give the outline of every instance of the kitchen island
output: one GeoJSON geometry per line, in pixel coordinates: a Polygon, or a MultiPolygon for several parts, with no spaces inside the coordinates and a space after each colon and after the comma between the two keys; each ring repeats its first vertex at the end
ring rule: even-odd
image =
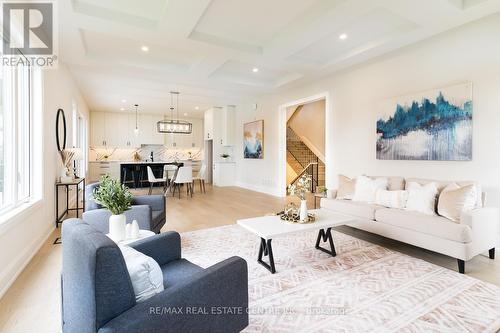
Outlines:
{"type": "Polygon", "coordinates": [[[139,161],[137,162],[120,162],[120,182],[123,184],[131,184],[135,188],[139,188],[145,186],[149,186],[147,170],[148,165],[152,170],[156,178],[163,178],[163,170],[165,165],[176,165],[177,167],[181,167],[185,164],[182,162],[169,162],[161,161],[153,162],[139,161]]]}

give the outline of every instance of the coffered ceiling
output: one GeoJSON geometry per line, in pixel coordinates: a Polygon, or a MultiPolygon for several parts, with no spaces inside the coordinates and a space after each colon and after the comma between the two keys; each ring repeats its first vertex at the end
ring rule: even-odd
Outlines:
{"type": "Polygon", "coordinates": [[[209,107],[237,103],[254,95],[276,92],[314,80],[480,18],[500,11],[500,0],[167,0],[62,0],[58,2],[60,37],[60,59],[67,64],[77,80],[93,111],[118,111],[122,108],[129,109],[137,102],[143,112],[158,113],[168,110],[170,99],[168,92],[172,90],[180,91],[180,108],[190,116],[199,116],[209,107]]]}

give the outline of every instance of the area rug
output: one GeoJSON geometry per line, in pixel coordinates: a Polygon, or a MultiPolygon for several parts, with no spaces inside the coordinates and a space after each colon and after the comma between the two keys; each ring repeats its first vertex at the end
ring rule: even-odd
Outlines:
{"type": "Polygon", "coordinates": [[[500,327],[500,288],[456,272],[352,237],[338,232],[333,233],[337,254],[334,258],[314,248],[317,232],[310,232],[273,239],[273,249],[277,273],[273,275],[256,261],[259,245],[259,238],[236,225],[182,233],[183,257],[203,267],[207,267],[234,255],[244,258],[248,262],[249,276],[249,291],[250,325],[244,332],[496,332],[500,327]]]}

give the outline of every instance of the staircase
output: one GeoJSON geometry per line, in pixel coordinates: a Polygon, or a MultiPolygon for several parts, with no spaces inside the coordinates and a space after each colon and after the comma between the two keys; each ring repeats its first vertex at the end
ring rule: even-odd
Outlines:
{"type": "Polygon", "coordinates": [[[305,173],[307,173],[311,175],[313,179],[313,187],[310,192],[315,192],[317,186],[324,186],[325,182],[325,165],[302,141],[298,135],[289,127],[287,127],[287,162],[290,166],[298,175],[296,179],[291,183],[293,183],[305,173]]]}

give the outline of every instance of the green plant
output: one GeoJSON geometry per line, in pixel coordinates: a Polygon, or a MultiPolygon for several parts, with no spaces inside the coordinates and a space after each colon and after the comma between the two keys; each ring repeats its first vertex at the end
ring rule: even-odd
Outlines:
{"type": "Polygon", "coordinates": [[[311,191],[310,190],[310,189],[312,181],[312,177],[308,174],[307,173],[300,177],[299,180],[294,184],[292,184],[288,186],[288,193],[293,196],[294,195],[301,199],[299,200],[304,200],[306,199],[305,194],[311,191]]]}
{"type": "Polygon", "coordinates": [[[109,175],[104,175],[101,179],[100,186],[93,190],[93,195],[95,202],[101,205],[105,208],[109,210],[114,215],[119,215],[126,211],[130,209],[132,200],[132,195],[128,188],[122,184],[120,184],[118,180],[110,178],[109,175]]]}
{"type": "Polygon", "coordinates": [[[230,155],[226,153],[225,153],[221,154],[222,159],[223,158],[227,158],[231,156],[230,155]]]}
{"type": "Polygon", "coordinates": [[[317,189],[318,192],[324,194],[328,193],[327,192],[327,188],[324,186],[318,186],[317,189]]]}

